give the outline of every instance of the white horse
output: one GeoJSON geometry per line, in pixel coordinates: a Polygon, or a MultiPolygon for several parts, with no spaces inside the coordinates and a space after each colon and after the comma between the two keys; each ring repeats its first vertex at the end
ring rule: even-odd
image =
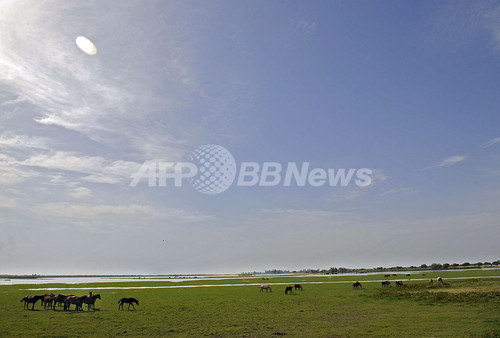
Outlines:
{"type": "Polygon", "coordinates": [[[267,285],[261,285],[260,288],[260,292],[262,292],[264,290],[272,292],[271,287],[267,285]]]}

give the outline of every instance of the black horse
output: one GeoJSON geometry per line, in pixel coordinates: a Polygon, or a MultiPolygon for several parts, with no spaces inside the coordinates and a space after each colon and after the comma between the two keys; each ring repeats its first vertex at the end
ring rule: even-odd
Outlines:
{"type": "Polygon", "coordinates": [[[32,309],[30,310],[34,310],[34,306],[38,300],[39,300],[43,301],[44,297],[44,295],[40,296],[27,296],[22,299],[21,302],[24,302],[24,309],[29,309],[29,304],[32,304],[32,309]]]}
{"type": "Polygon", "coordinates": [[[358,281],[356,281],[356,282],[352,284],[354,289],[362,288],[362,286],[360,282],[358,281]]]}
{"type": "Polygon", "coordinates": [[[294,287],[295,290],[301,290],[302,292],[303,288],[300,284],[295,284],[294,287]]]}
{"type": "Polygon", "coordinates": [[[87,304],[88,306],[88,308],[89,312],[91,308],[95,311],[95,303],[96,299],[101,299],[101,298],[100,294],[96,294],[86,298],[83,302],[87,304]]]}
{"type": "Polygon", "coordinates": [[[60,305],[58,306],[64,305],[64,301],[69,295],[58,294],[53,300],[53,310],[57,309],[56,308],[56,305],[60,305]]]}
{"type": "Polygon", "coordinates": [[[382,287],[386,287],[390,286],[391,282],[390,284],[390,281],[383,281],[381,282],[382,286],[382,287]]]}
{"type": "Polygon", "coordinates": [[[118,310],[121,306],[122,311],[123,309],[123,305],[124,303],[128,303],[129,304],[128,309],[130,309],[130,305],[132,305],[133,309],[135,310],[133,303],[137,303],[135,304],[139,305],[139,301],[137,299],[133,298],[122,298],[118,301],[119,305],[118,310]]]}
{"type": "Polygon", "coordinates": [[[75,296],[71,295],[73,296],[67,296],[64,300],[64,311],[69,311],[70,309],[70,305],[73,304],[75,305],[75,311],[83,311],[83,307],[82,306],[85,300],[88,299],[88,296],[83,296],[79,297],[75,296]]]}
{"type": "Polygon", "coordinates": [[[292,293],[293,287],[291,286],[287,286],[285,289],[285,294],[292,293]]]}

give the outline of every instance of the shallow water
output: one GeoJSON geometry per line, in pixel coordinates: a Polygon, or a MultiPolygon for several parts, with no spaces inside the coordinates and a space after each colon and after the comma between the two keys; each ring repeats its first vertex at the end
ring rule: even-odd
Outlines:
{"type": "MultiPolygon", "coordinates": [[[[405,274],[416,275],[424,273],[432,273],[440,271],[463,271],[486,270],[499,270],[494,268],[486,268],[484,269],[468,269],[464,270],[460,269],[411,271],[383,272],[357,273],[347,273],[330,275],[324,274],[293,274],[271,275],[230,275],[226,274],[222,275],[191,275],[187,276],[171,275],[156,275],[113,277],[115,276],[102,277],[94,276],[84,277],[58,276],[54,277],[16,278],[0,278],[0,285],[35,284],[70,284],[93,283],[128,282],[167,282],[174,283],[190,281],[198,281],[236,279],[247,279],[265,277],[273,278],[274,277],[294,277],[298,278],[311,277],[359,276],[366,276],[380,274],[396,274],[405,280],[424,280],[427,278],[419,279],[412,279],[405,274]]],[[[235,284],[233,285],[253,285],[251,284],[235,284]]],[[[224,284],[231,287],[233,284],[224,284]]],[[[170,287],[179,287],[177,286],[167,286],[170,287]]],[[[204,287],[198,285],[196,287],[204,287]]],[[[261,285],[259,283],[254,285],[261,285]]]]}
{"type": "MultiPolygon", "coordinates": [[[[247,286],[260,286],[264,283],[245,283],[246,284],[217,284],[195,285],[176,285],[154,286],[142,286],[120,287],[113,287],[115,286],[108,287],[104,286],[102,287],[74,287],[60,288],[62,287],[54,288],[38,288],[22,289],[25,290],[35,291],[74,290],[117,290],[140,289],[158,289],[181,288],[192,288],[215,287],[247,286]]],[[[348,284],[356,282],[356,279],[351,281],[337,281],[299,282],[303,285],[314,284],[348,284]]],[[[447,278],[444,280],[470,279],[493,278],[500,278],[500,276],[477,276],[473,277],[457,277],[447,278]]],[[[281,282],[277,283],[265,283],[267,285],[272,287],[282,285],[289,285],[294,283],[284,283],[281,282]]],[[[416,281],[427,281],[429,278],[417,278],[413,279],[404,279],[403,282],[416,281]]],[[[370,280],[361,282],[365,283],[380,283],[386,280],[370,280]]],[[[392,280],[390,285],[394,284],[394,280],[392,280]]]]}
{"type": "Polygon", "coordinates": [[[201,275],[199,276],[187,276],[183,277],[165,276],[148,276],[126,277],[99,277],[95,276],[83,277],[74,277],[66,276],[56,277],[12,278],[4,278],[0,279],[0,285],[34,284],[56,284],[60,283],[65,284],[98,283],[121,282],[141,282],[145,281],[174,282],[182,282],[196,280],[231,279],[235,279],[244,278],[239,276],[227,277],[229,276],[221,277],[209,277],[201,275]]]}

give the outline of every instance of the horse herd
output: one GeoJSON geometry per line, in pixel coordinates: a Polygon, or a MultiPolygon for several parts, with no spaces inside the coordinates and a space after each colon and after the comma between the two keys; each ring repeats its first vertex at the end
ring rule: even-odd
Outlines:
{"type": "MultiPolygon", "coordinates": [[[[298,290],[303,291],[303,287],[299,284],[295,284],[294,286],[286,286],[285,289],[285,294],[291,294],[293,289],[294,290],[296,291],[298,290]]],[[[267,292],[272,292],[272,290],[270,286],[268,285],[261,285],[260,288],[260,292],[263,292],[264,290],[267,292]]]]}
{"type": "MultiPolygon", "coordinates": [[[[386,281],[381,281],[382,288],[383,287],[389,287],[391,286],[391,282],[388,280],[384,280],[386,281]]],[[[357,281],[352,284],[352,285],[354,289],[362,288],[361,283],[358,281],[357,281]]],[[[440,277],[437,278],[438,285],[445,285],[445,284],[442,278],[440,277]]],[[[403,281],[399,280],[398,280],[394,282],[396,286],[403,286],[403,281]]],[[[434,282],[431,278],[429,281],[429,285],[433,285],[434,282]]],[[[388,276],[390,275],[385,275],[388,276]]]]}
{"type": "MultiPolygon", "coordinates": [[[[285,289],[285,294],[293,293],[292,292],[292,290],[298,290],[302,291],[303,287],[299,284],[295,284],[294,286],[286,286],[285,289]]],[[[260,292],[266,291],[267,292],[272,292],[272,290],[270,286],[266,284],[260,286],[260,292]]],[[[362,285],[359,281],[355,281],[352,285],[354,289],[362,289],[362,285]]],[[[386,280],[381,282],[382,287],[390,287],[392,283],[388,280],[386,280]]],[[[442,278],[438,276],[437,280],[439,285],[445,285],[442,278]]],[[[403,286],[403,281],[399,280],[398,280],[394,282],[396,286],[403,286]]],[[[429,281],[429,285],[433,285],[433,281],[431,278],[429,281]]],[[[385,276],[389,276],[391,275],[387,275],[385,276]]]]}
{"type": "MultiPolygon", "coordinates": [[[[21,303],[24,302],[24,309],[29,309],[29,305],[31,304],[31,310],[33,310],[36,303],[40,300],[43,308],[47,310],[48,309],[56,310],[56,306],[63,306],[64,311],[69,311],[72,304],[75,305],[75,311],[83,311],[83,304],[87,304],[87,310],[90,311],[91,309],[95,311],[95,301],[101,298],[100,294],[93,295],[89,292],[89,296],[85,295],[80,297],[75,295],[63,295],[61,294],[55,295],[51,293],[49,294],[30,296],[26,296],[21,299],[21,303]]],[[[135,311],[134,303],[139,306],[139,301],[134,298],[121,298],[118,302],[118,309],[123,309],[123,304],[128,304],[128,308],[129,310],[131,305],[135,311]]]]}
{"type": "MultiPolygon", "coordinates": [[[[57,296],[51,293],[42,295],[30,296],[26,296],[21,299],[21,303],[24,302],[24,309],[29,309],[29,305],[31,304],[31,310],[33,310],[36,303],[40,300],[44,309],[51,309],[56,310],[56,306],[63,306],[64,311],[69,311],[71,305],[75,305],[75,311],[83,311],[83,304],[87,304],[87,310],[90,311],[91,309],[95,311],[95,301],[101,298],[100,294],[92,295],[91,291],[88,296],[86,295],[79,297],[75,295],[66,295],[58,294],[57,296]]],[[[135,310],[134,304],[139,305],[139,301],[134,298],[121,298],[118,302],[118,309],[123,309],[123,304],[128,304],[128,310],[130,310],[130,305],[135,310]]],[[[285,287],[285,294],[291,294],[293,290],[303,291],[303,287],[299,284],[285,287]]],[[[266,284],[260,286],[260,292],[273,292],[270,286],[266,284]]],[[[362,289],[362,285],[358,280],[352,284],[354,289],[362,289]]],[[[381,282],[382,287],[390,287],[392,283],[388,280],[381,282]]],[[[437,278],[438,285],[445,285],[444,280],[440,277],[437,278]]],[[[403,281],[399,280],[395,282],[396,286],[403,286],[403,281]]],[[[434,281],[430,278],[429,285],[433,285],[434,281]]]]}

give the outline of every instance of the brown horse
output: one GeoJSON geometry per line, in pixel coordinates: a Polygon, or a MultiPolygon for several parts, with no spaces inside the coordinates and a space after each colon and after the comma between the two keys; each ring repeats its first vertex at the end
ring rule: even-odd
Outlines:
{"type": "Polygon", "coordinates": [[[400,280],[395,282],[396,286],[403,286],[403,281],[400,280]]]}
{"type": "Polygon", "coordinates": [[[285,289],[285,294],[292,293],[293,287],[291,286],[287,286],[285,289]]]}
{"type": "Polygon", "coordinates": [[[120,306],[123,311],[123,304],[125,303],[129,303],[128,310],[130,309],[130,305],[132,305],[133,309],[135,310],[133,303],[137,303],[135,304],[139,305],[139,301],[137,299],[133,298],[122,298],[118,301],[119,305],[118,309],[120,309],[120,306]]]}
{"type": "Polygon", "coordinates": [[[358,281],[356,281],[356,282],[352,284],[353,288],[358,289],[358,288],[362,288],[362,286],[360,282],[358,281]]]}
{"type": "Polygon", "coordinates": [[[51,308],[52,308],[53,302],[56,296],[54,294],[50,293],[51,294],[45,294],[43,300],[42,299],[42,304],[44,307],[44,309],[51,308]]]}
{"type": "MultiPolygon", "coordinates": [[[[53,300],[53,310],[55,310],[55,306],[57,305],[62,306],[60,305],[64,305],[64,301],[69,295],[58,294],[53,300]]],[[[75,295],[70,295],[73,296],[75,295]]]]}

